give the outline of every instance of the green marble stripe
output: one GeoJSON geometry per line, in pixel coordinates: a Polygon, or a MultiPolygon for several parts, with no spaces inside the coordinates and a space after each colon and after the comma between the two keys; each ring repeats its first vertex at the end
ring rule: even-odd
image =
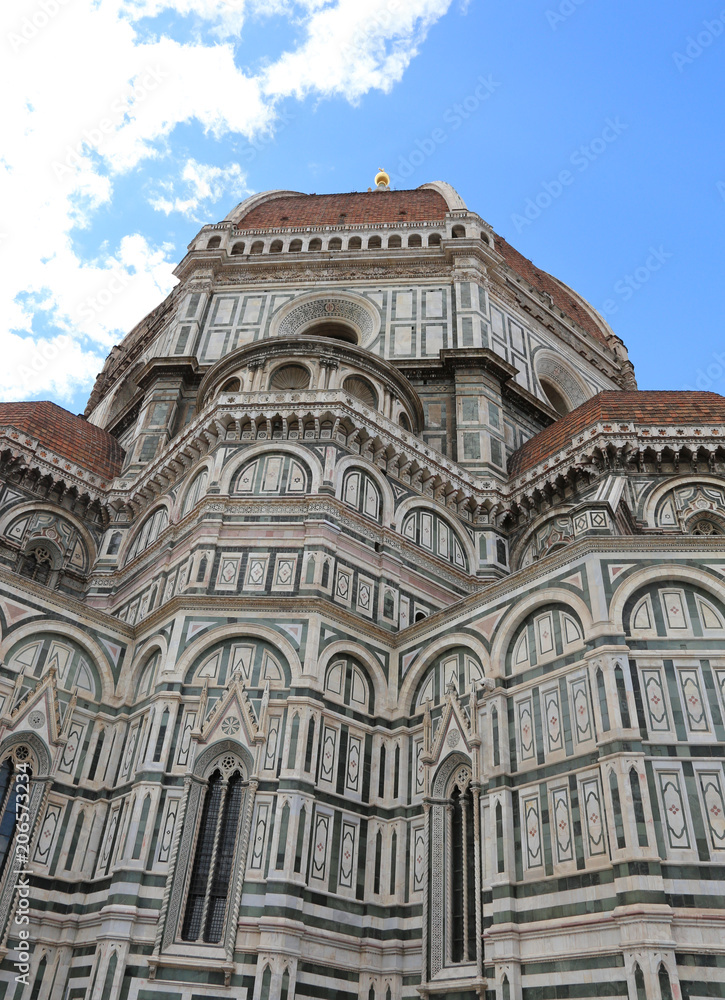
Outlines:
{"type": "Polygon", "coordinates": [[[319,965],[321,964],[304,962],[300,961],[298,964],[298,979],[301,974],[309,974],[324,978],[330,978],[348,981],[357,983],[359,980],[359,974],[355,969],[319,965]]]}
{"type": "Polygon", "coordinates": [[[597,969],[614,968],[624,968],[624,959],[622,954],[618,952],[600,956],[589,956],[577,959],[532,962],[521,964],[521,976],[528,976],[554,974],[565,972],[586,971],[597,969]]]}
{"type": "Polygon", "coordinates": [[[522,992],[522,1000],[572,1000],[576,998],[605,997],[616,997],[629,998],[628,989],[626,981],[620,981],[574,984],[561,984],[532,987],[523,987],[522,992]]]}
{"type": "Polygon", "coordinates": [[[725,954],[699,954],[683,952],[678,952],[676,955],[676,962],[678,966],[691,967],[725,968],[725,954]]]}
{"type": "Polygon", "coordinates": [[[700,997],[725,998],[725,982],[688,981],[680,979],[680,985],[683,997],[700,997]]]}

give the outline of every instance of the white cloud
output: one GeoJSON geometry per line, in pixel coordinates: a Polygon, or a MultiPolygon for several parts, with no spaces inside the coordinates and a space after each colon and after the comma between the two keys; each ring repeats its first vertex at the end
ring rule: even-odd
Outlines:
{"type": "MultiPolygon", "coordinates": [[[[250,140],[273,131],[279,101],[286,96],[341,94],[354,101],[373,88],[388,90],[402,75],[432,23],[447,11],[450,0],[325,0],[15,0],[0,7],[0,84],[3,96],[3,156],[0,160],[0,312],[6,363],[0,377],[0,394],[9,399],[50,392],[64,399],[99,370],[108,349],[174,286],[172,248],[154,239],[151,224],[143,234],[129,228],[114,245],[89,255],[81,249],[79,237],[103,208],[116,209],[113,190],[121,176],[153,167],[157,175],[174,161],[174,130],[183,123],[200,123],[211,140],[233,132],[250,140]],[[297,25],[302,41],[262,71],[248,72],[235,63],[235,44],[246,19],[282,15],[297,25]],[[187,42],[162,32],[172,14],[195,21],[187,42]],[[60,336],[68,339],[57,357],[33,371],[33,349],[54,353],[60,336]],[[163,13],[159,21],[138,23],[163,13]],[[88,305],[107,299],[101,308],[88,305]]],[[[248,192],[244,174],[235,163],[225,167],[205,165],[187,155],[181,176],[153,184],[152,206],[163,212],[182,212],[192,217],[225,195],[236,202],[248,192]]]]}
{"type": "Polygon", "coordinates": [[[198,209],[210,201],[215,202],[227,194],[231,200],[240,201],[250,193],[246,185],[246,178],[238,164],[231,164],[223,168],[198,162],[191,157],[186,162],[180,175],[187,192],[186,198],[175,195],[176,186],[174,180],[164,181],[159,185],[163,193],[152,196],[149,201],[153,208],[168,215],[172,212],[179,212],[198,222],[198,209]]]}

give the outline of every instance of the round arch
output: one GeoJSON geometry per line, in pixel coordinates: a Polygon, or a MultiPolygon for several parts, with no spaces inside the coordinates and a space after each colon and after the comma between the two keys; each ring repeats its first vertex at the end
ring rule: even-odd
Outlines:
{"type": "Polygon", "coordinates": [[[509,562],[512,567],[520,568],[519,561],[526,551],[529,544],[538,531],[550,521],[558,517],[568,517],[571,510],[571,505],[566,506],[562,505],[547,511],[541,515],[532,523],[527,527],[524,533],[515,543],[510,549],[509,556],[509,562]]]}
{"type": "Polygon", "coordinates": [[[42,503],[28,502],[12,506],[0,519],[0,535],[4,535],[9,524],[18,517],[26,513],[48,513],[67,521],[77,530],[87,548],[90,561],[92,564],[96,558],[98,546],[96,541],[86,527],[70,512],[64,509],[60,510],[52,505],[42,503]]]}
{"type": "Polygon", "coordinates": [[[227,639],[258,638],[267,642],[276,649],[286,658],[289,665],[293,684],[300,680],[302,669],[298,655],[291,643],[277,632],[270,628],[261,624],[241,622],[233,625],[220,626],[205,633],[187,647],[175,665],[173,671],[167,671],[170,680],[172,676],[181,681],[197,657],[201,656],[206,649],[227,639]]]}
{"type": "Polygon", "coordinates": [[[206,470],[209,476],[211,476],[213,465],[213,461],[209,456],[205,456],[194,469],[186,473],[184,487],[180,490],[171,507],[170,514],[170,521],[177,522],[181,519],[184,503],[193,485],[201,474],[206,470]]]}
{"type": "MultiPolygon", "coordinates": [[[[128,556],[134,545],[137,538],[149,519],[162,509],[166,509],[167,519],[167,525],[160,532],[151,544],[152,546],[161,534],[172,522],[173,505],[169,497],[163,497],[150,507],[139,520],[132,530],[126,534],[118,555],[119,565],[125,566],[128,556]]],[[[149,546],[138,552],[134,558],[143,555],[149,546]]]]}
{"type": "Polygon", "coordinates": [[[502,669],[505,662],[506,650],[520,624],[527,616],[538,608],[552,604],[561,604],[568,607],[577,614],[582,625],[585,641],[594,624],[591,613],[584,600],[569,592],[553,586],[545,591],[539,591],[517,602],[503,618],[494,631],[490,657],[491,664],[500,664],[499,670],[492,675],[498,677],[503,676],[502,669]]]}
{"type": "Polygon", "coordinates": [[[352,328],[357,336],[357,343],[363,347],[373,342],[379,334],[381,326],[381,314],[373,302],[363,296],[351,291],[340,292],[329,290],[324,292],[314,291],[298,296],[284,305],[272,316],[269,329],[269,337],[288,337],[302,334],[306,331],[313,333],[311,328],[323,321],[328,322],[339,321],[352,328]]]}
{"type": "Polygon", "coordinates": [[[351,468],[358,468],[374,479],[381,491],[383,507],[382,516],[382,524],[387,525],[393,524],[395,499],[392,488],[386,477],[382,474],[377,466],[359,455],[349,455],[338,462],[335,468],[335,494],[338,500],[342,500],[342,491],[344,476],[351,468]]]}
{"type": "Polygon", "coordinates": [[[52,755],[50,749],[39,735],[25,730],[9,734],[0,744],[0,761],[18,745],[27,744],[35,756],[38,767],[37,773],[33,773],[33,779],[46,777],[50,774],[52,755]]]}
{"type": "Polygon", "coordinates": [[[268,455],[274,452],[288,454],[300,460],[309,470],[311,474],[310,492],[317,493],[322,483],[323,468],[319,459],[311,450],[286,441],[267,441],[248,447],[238,454],[226,466],[220,479],[220,495],[230,495],[233,480],[247,463],[260,455],[268,455]]]}
{"type": "Polygon", "coordinates": [[[448,524],[449,528],[453,531],[463,547],[469,563],[469,572],[473,572],[477,562],[477,554],[472,540],[461,524],[458,523],[446,508],[436,504],[422,497],[409,497],[396,509],[393,520],[393,527],[402,537],[402,528],[405,517],[415,509],[424,509],[438,516],[448,524]]]}
{"type": "Polygon", "coordinates": [[[209,772],[218,758],[226,754],[234,754],[240,758],[246,771],[244,778],[246,781],[254,772],[254,760],[252,754],[247,748],[237,741],[229,739],[224,739],[213,743],[197,755],[193,765],[192,772],[195,776],[203,779],[207,777],[209,772]]]}
{"type": "Polygon", "coordinates": [[[679,581],[701,587],[722,603],[722,579],[699,569],[674,563],[661,563],[656,566],[647,567],[636,571],[619,585],[613,594],[610,604],[610,619],[617,629],[623,630],[623,612],[628,599],[638,590],[651,583],[665,583],[669,585],[679,581]]]}
{"type": "Polygon", "coordinates": [[[7,634],[0,646],[0,660],[6,661],[10,649],[18,642],[30,637],[36,638],[40,635],[51,634],[68,637],[81,646],[93,661],[98,671],[101,681],[100,702],[111,703],[118,699],[115,683],[108,659],[108,655],[99,644],[85,630],[66,622],[60,622],[48,619],[34,619],[33,621],[20,626],[7,634]]]}
{"type": "Polygon", "coordinates": [[[131,669],[123,672],[123,680],[119,682],[118,694],[129,704],[133,702],[135,692],[142,671],[145,667],[150,657],[156,651],[161,652],[162,661],[168,653],[168,643],[165,636],[158,634],[145,640],[139,645],[134,654],[131,669]]]}
{"type": "Polygon", "coordinates": [[[336,656],[350,656],[360,661],[366,669],[373,689],[375,710],[375,714],[380,714],[380,708],[388,708],[389,696],[388,684],[383,671],[381,663],[366,649],[360,645],[346,640],[338,640],[325,647],[318,657],[318,679],[321,689],[324,689],[324,684],[327,667],[336,656]]]}
{"type": "Polygon", "coordinates": [[[447,650],[454,647],[464,647],[479,658],[486,676],[490,675],[490,660],[488,651],[482,641],[467,633],[453,633],[440,636],[425,646],[424,650],[413,662],[406,673],[401,686],[398,701],[404,707],[404,711],[408,716],[413,710],[412,699],[425,672],[432,662],[447,650]]]}
{"type": "Polygon", "coordinates": [[[535,352],[532,358],[536,377],[544,394],[555,410],[554,400],[550,400],[541,382],[542,378],[552,384],[561,395],[569,410],[576,408],[583,403],[591,396],[591,392],[587,390],[582,380],[573,367],[552,351],[546,348],[542,348],[535,352]]]}
{"type": "MultiPolygon", "coordinates": [[[[655,487],[646,499],[643,511],[643,517],[649,527],[656,527],[654,519],[658,505],[668,493],[684,486],[701,484],[708,486],[714,486],[722,490],[725,485],[722,478],[702,474],[701,475],[686,474],[674,477],[668,477],[666,482],[655,487]]],[[[704,515],[708,511],[702,511],[704,515]]]]}

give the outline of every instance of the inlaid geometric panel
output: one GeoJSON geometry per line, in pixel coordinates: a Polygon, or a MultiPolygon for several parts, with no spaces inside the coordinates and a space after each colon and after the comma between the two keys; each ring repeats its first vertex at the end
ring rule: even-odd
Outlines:
{"type": "Polygon", "coordinates": [[[521,761],[526,761],[535,758],[534,725],[532,707],[532,700],[529,698],[519,701],[517,705],[518,728],[519,738],[519,753],[521,761]]]}
{"type": "Polygon", "coordinates": [[[269,722],[269,727],[267,741],[265,747],[263,769],[269,771],[274,771],[276,768],[278,747],[282,721],[282,716],[271,716],[269,722]]]}
{"type": "Polygon", "coordinates": [[[413,854],[412,861],[412,869],[413,891],[420,891],[424,888],[425,874],[425,834],[423,826],[413,829],[411,838],[413,854]]]}
{"type": "Polygon", "coordinates": [[[653,733],[670,731],[670,722],[662,672],[661,668],[649,667],[641,669],[641,677],[644,699],[648,715],[648,729],[653,733]]]}
{"type": "Polygon", "coordinates": [[[268,564],[270,558],[268,553],[250,553],[248,560],[244,585],[244,589],[248,591],[264,591],[268,564]]]}
{"type": "Polygon", "coordinates": [[[215,589],[225,591],[235,591],[237,586],[237,582],[242,559],[242,554],[230,554],[222,553],[219,563],[215,585],[215,589]]]}
{"type": "Polygon", "coordinates": [[[582,781],[580,785],[580,799],[584,821],[588,854],[593,857],[604,855],[606,851],[605,826],[604,816],[598,778],[594,777],[582,781]]]}
{"type": "Polygon", "coordinates": [[[422,759],[424,748],[424,743],[422,739],[415,742],[415,794],[422,794],[424,790],[424,775],[425,771],[422,759]]]}
{"type": "Polygon", "coordinates": [[[571,682],[569,686],[570,703],[571,707],[570,713],[575,741],[581,743],[592,739],[594,735],[589,700],[587,677],[580,677],[571,682]]]}
{"type": "Polygon", "coordinates": [[[63,773],[69,774],[72,772],[82,740],[84,726],[77,722],[73,722],[68,733],[68,740],[62,752],[58,770],[63,773]]]}
{"type": "Polygon", "coordinates": [[[703,811],[707,822],[710,841],[712,850],[725,851],[725,798],[723,792],[723,773],[720,769],[706,772],[700,770],[697,774],[704,807],[703,811]]]}
{"type": "Polygon", "coordinates": [[[61,806],[57,804],[50,804],[48,807],[39,831],[35,851],[32,860],[46,866],[49,862],[51,849],[59,821],[62,810],[61,806]]]}
{"type": "Polygon", "coordinates": [[[538,652],[540,656],[546,656],[554,651],[554,635],[552,615],[549,613],[536,619],[535,624],[535,629],[538,652]]]}
{"type": "Polygon", "coordinates": [[[362,739],[356,736],[350,735],[348,743],[347,765],[345,786],[347,790],[357,793],[360,785],[361,767],[362,739]]]}
{"type": "Polygon", "coordinates": [[[327,851],[331,820],[329,815],[317,812],[315,816],[313,834],[310,873],[310,879],[323,882],[327,876],[327,851]]]}
{"type": "Polygon", "coordinates": [[[341,888],[352,888],[354,883],[357,825],[343,820],[341,830],[338,883],[341,888]]]}
{"type": "Polygon", "coordinates": [[[173,844],[174,831],[180,802],[178,798],[174,798],[167,801],[166,809],[159,833],[158,863],[166,863],[169,861],[173,844]]]}
{"type": "Polygon", "coordinates": [[[670,848],[677,850],[690,849],[691,845],[682,790],[680,773],[676,771],[658,771],[657,775],[662,804],[662,808],[668,840],[670,848]]]}
{"type": "Polygon", "coordinates": [[[548,752],[552,753],[563,749],[563,733],[558,688],[552,688],[543,693],[544,730],[546,734],[547,748],[548,752]]]}
{"type": "Polygon", "coordinates": [[[558,863],[572,861],[574,857],[574,852],[568,787],[564,786],[553,790],[551,794],[551,818],[555,841],[556,857],[558,863]]]}
{"type": "Polygon", "coordinates": [[[264,863],[264,851],[269,824],[270,802],[258,802],[256,820],[250,848],[250,860],[249,867],[253,870],[261,871],[264,863]]]}
{"type": "Polygon", "coordinates": [[[693,734],[710,732],[710,727],[703,696],[700,674],[698,668],[678,668],[678,675],[688,731],[693,734]]]}
{"type": "Polygon", "coordinates": [[[336,753],[338,731],[332,727],[325,725],[323,732],[322,746],[320,760],[320,781],[334,782],[334,769],[336,753]]]}
{"type": "Polygon", "coordinates": [[[668,631],[682,632],[689,628],[689,623],[684,599],[684,595],[682,591],[666,591],[662,590],[660,596],[663,610],[668,631]]]}
{"type": "Polygon", "coordinates": [[[540,802],[538,793],[522,797],[521,807],[523,830],[523,836],[526,852],[526,865],[528,869],[539,867],[543,864],[540,813],[540,802]]]}

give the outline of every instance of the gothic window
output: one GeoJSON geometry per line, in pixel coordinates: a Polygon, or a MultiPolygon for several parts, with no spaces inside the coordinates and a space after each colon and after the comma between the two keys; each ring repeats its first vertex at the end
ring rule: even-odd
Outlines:
{"type": "MultiPolygon", "coordinates": [[[[15,770],[12,759],[8,756],[0,767],[0,877],[2,877],[8,858],[8,854],[15,830],[16,820],[16,796],[20,785],[18,781],[14,780],[15,770]]],[[[29,784],[24,782],[23,787],[29,784]]]]}
{"type": "MultiPolygon", "coordinates": [[[[181,930],[181,940],[189,942],[217,944],[221,941],[225,925],[235,861],[243,853],[240,846],[243,805],[246,794],[246,781],[241,767],[233,752],[222,754],[200,793],[202,801],[195,800],[189,820],[196,828],[197,833],[194,853],[189,866],[189,878],[181,930]]],[[[177,877],[186,877],[183,862],[177,877]]],[[[186,842],[192,841],[194,837],[187,837],[186,842]]]]}
{"type": "Polygon", "coordinates": [[[168,524],[168,513],[165,507],[161,507],[147,517],[138,531],[131,545],[126,561],[128,563],[154,543],[168,524]]]}
{"type": "Polygon", "coordinates": [[[601,668],[597,668],[596,673],[596,682],[602,722],[602,726],[604,731],[610,730],[610,723],[605,683],[601,668]]]}
{"type": "Polygon", "coordinates": [[[47,965],[47,956],[43,956],[38,966],[34,982],[30,996],[30,1000],[37,1000],[41,989],[47,965]]]}
{"type": "Polygon", "coordinates": [[[237,477],[234,492],[238,494],[276,496],[289,494],[300,495],[308,491],[310,479],[309,471],[301,462],[289,455],[272,453],[249,462],[243,466],[237,477]]]}
{"type": "Polygon", "coordinates": [[[658,975],[659,986],[662,1000],[673,1000],[673,996],[669,974],[664,964],[660,964],[658,975]]]}
{"type": "Polygon", "coordinates": [[[163,712],[158,732],[157,739],[154,751],[153,761],[158,762],[160,761],[169,721],[169,711],[167,707],[163,712]]]}
{"type": "Polygon", "coordinates": [[[88,780],[92,781],[95,779],[102,752],[105,740],[105,729],[101,728],[98,734],[90,767],[88,774],[88,780]]]}
{"type": "Polygon", "coordinates": [[[637,829],[639,847],[648,847],[648,839],[646,822],[642,797],[639,775],[634,767],[629,770],[630,787],[635,821],[637,829]]]}
{"type": "Polygon", "coordinates": [[[78,813],[65,864],[65,871],[72,871],[78,844],[82,831],[85,818],[85,814],[83,810],[78,813]]]}
{"type": "Polygon", "coordinates": [[[702,519],[698,519],[688,527],[689,533],[696,535],[707,536],[720,535],[724,534],[720,525],[711,520],[706,518],[702,519]]]}
{"type": "Polygon", "coordinates": [[[639,965],[635,963],[634,974],[636,994],[636,1000],[648,1000],[643,973],[639,965]]]}
{"type": "Polygon", "coordinates": [[[432,797],[434,801],[429,811],[431,855],[431,878],[429,900],[430,978],[435,977],[443,968],[476,962],[477,952],[475,869],[476,848],[474,799],[472,794],[470,765],[462,756],[456,754],[444,761],[433,783],[432,797]]]}
{"type": "Polygon", "coordinates": [[[311,717],[308,724],[306,746],[304,767],[304,771],[308,774],[311,770],[314,747],[315,722],[314,717],[311,717]]]}
{"type": "Polygon", "coordinates": [[[614,672],[616,689],[618,698],[621,719],[621,723],[624,728],[631,728],[631,723],[627,695],[624,679],[623,671],[618,664],[614,672]]]}
{"type": "Polygon", "coordinates": [[[294,873],[301,873],[301,869],[303,857],[303,851],[306,822],[306,808],[303,804],[301,808],[298,820],[296,848],[295,852],[294,873]]]}
{"type": "Polygon", "coordinates": [[[120,531],[112,532],[107,549],[107,555],[117,555],[120,548],[122,538],[122,534],[120,531]]]}
{"type": "Polygon", "coordinates": [[[184,500],[182,511],[182,516],[187,515],[196,505],[201,497],[205,495],[208,481],[208,471],[205,467],[193,480],[184,500]]]}
{"type": "Polygon", "coordinates": [[[379,522],[382,514],[382,502],[380,490],[372,477],[362,470],[354,469],[347,471],[343,479],[341,496],[344,502],[368,517],[379,522]]]}
{"type": "Polygon", "coordinates": [[[150,693],[153,688],[153,684],[155,675],[161,656],[160,652],[156,650],[149,658],[146,664],[142,670],[139,679],[136,694],[137,699],[145,697],[150,693]]]}
{"type": "Polygon", "coordinates": [[[484,681],[484,671],[478,657],[463,647],[453,647],[435,658],[426,670],[418,684],[413,704],[417,712],[426,702],[434,706],[440,704],[448,687],[452,685],[460,695],[484,681]]]}
{"type": "Polygon", "coordinates": [[[219,392],[226,393],[238,393],[241,389],[241,379],[238,377],[233,377],[224,382],[219,392]]]}
{"type": "Polygon", "coordinates": [[[299,733],[299,715],[295,713],[292,721],[289,748],[287,766],[290,770],[296,768],[297,748],[299,733]]]}

